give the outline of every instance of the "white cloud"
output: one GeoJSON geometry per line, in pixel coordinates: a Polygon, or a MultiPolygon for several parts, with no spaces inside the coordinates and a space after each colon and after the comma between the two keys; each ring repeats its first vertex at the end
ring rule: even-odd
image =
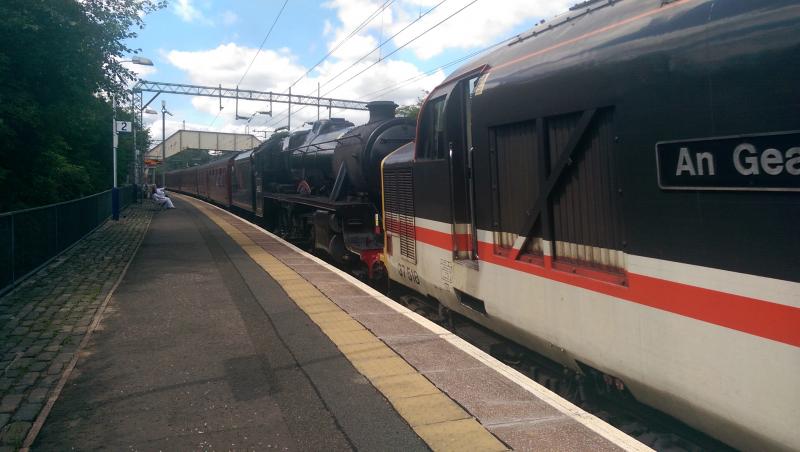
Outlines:
{"type": "MultiPolygon", "coordinates": [[[[331,93],[330,97],[348,99],[371,100],[378,89],[396,85],[416,77],[420,77],[379,99],[392,100],[401,105],[414,103],[424,89],[430,89],[444,78],[442,70],[423,78],[421,71],[412,63],[393,60],[388,60],[366,72],[363,76],[331,93]]],[[[243,47],[230,43],[202,51],[170,51],[165,54],[166,59],[172,64],[185,72],[192,84],[234,87],[258,49],[243,47]]],[[[240,88],[285,93],[287,87],[307,71],[306,67],[299,65],[289,49],[283,48],[277,50],[267,49],[261,51],[240,88]]],[[[193,97],[191,103],[194,108],[209,115],[219,115],[214,128],[243,132],[246,121],[236,119],[235,100],[223,99],[224,109],[219,113],[219,99],[206,97],[193,97]]],[[[322,64],[318,69],[318,73],[303,79],[293,88],[293,94],[316,95],[318,82],[324,83],[326,78],[342,71],[351,65],[351,60],[336,60],[322,64]]],[[[285,124],[287,120],[278,121],[287,109],[287,105],[274,103],[273,108],[274,118],[259,115],[250,122],[250,127],[263,128],[264,123],[273,123],[274,127],[285,124]]],[[[293,129],[305,122],[317,119],[317,107],[302,107],[294,106],[292,124],[293,129]]],[[[250,116],[254,111],[269,110],[268,103],[239,100],[238,110],[239,116],[250,116]]],[[[333,116],[344,116],[355,123],[366,122],[366,113],[351,111],[334,111],[333,116]]],[[[347,76],[343,76],[321,90],[323,94],[345,80],[347,76]]],[[[353,73],[361,70],[375,60],[361,62],[352,69],[353,73]]],[[[327,117],[327,109],[322,108],[321,115],[327,117]]]]}
{"type": "MultiPolygon", "coordinates": [[[[567,10],[576,0],[541,0],[534,2],[527,0],[503,0],[501,8],[493,1],[480,0],[470,6],[471,0],[451,1],[443,4],[420,19],[419,17],[438,4],[440,0],[405,0],[397,2],[373,18],[365,28],[357,34],[361,40],[350,39],[337,54],[343,58],[361,51],[362,55],[376,46],[381,37],[385,39],[400,31],[415,20],[419,20],[401,33],[394,39],[391,46],[387,46],[389,50],[405,44],[428,29],[433,28],[407,46],[419,59],[430,59],[449,49],[470,49],[484,47],[509,35],[511,29],[526,23],[534,24],[536,19],[547,18],[567,10]],[[371,46],[366,46],[366,35],[371,37],[371,46]]],[[[335,45],[380,7],[381,3],[367,0],[332,0],[322,6],[335,10],[340,23],[333,30],[329,49],[335,45]]]]}
{"type": "MultiPolygon", "coordinates": [[[[331,0],[322,6],[334,10],[339,22],[325,27],[323,35],[328,41],[328,48],[336,51],[313,74],[323,83],[323,94],[346,81],[346,84],[331,94],[342,98],[348,93],[364,95],[382,86],[387,86],[420,74],[421,69],[409,63],[413,70],[405,66],[397,73],[396,59],[409,54],[401,53],[391,56],[389,60],[381,61],[387,55],[415,38],[407,47],[417,59],[426,60],[452,49],[470,51],[485,47],[511,35],[512,31],[525,24],[532,26],[541,18],[553,16],[567,9],[572,0],[541,0],[532,5],[529,0],[504,0],[502,9],[490,1],[482,0],[470,5],[471,0],[459,0],[440,4],[440,0],[399,0],[379,14],[374,14],[385,2],[365,0],[331,0]],[[349,36],[370,17],[372,17],[356,35],[349,36]],[[393,40],[377,50],[378,45],[396,34],[393,40]],[[379,62],[362,75],[355,76],[370,65],[379,62]],[[406,78],[397,77],[398,73],[406,78]]],[[[413,102],[418,94],[409,97],[409,92],[419,93],[420,89],[432,89],[435,85],[434,80],[441,81],[443,74],[439,71],[432,76],[412,83],[390,95],[413,102]]]]}
{"type": "MultiPolygon", "coordinates": [[[[186,72],[192,83],[206,85],[216,85],[220,83],[231,87],[237,83],[257,52],[255,48],[242,47],[234,43],[220,45],[213,49],[198,51],[170,51],[166,53],[166,57],[170,63],[186,72]]],[[[303,67],[295,63],[291,52],[287,49],[274,50],[270,49],[264,49],[258,55],[242,84],[243,87],[276,90],[282,90],[305,71],[303,67]]]]}
{"type": "MultiPolygon", "coordinates": [[[[322,85],[321,94],[328,97],[364,100],[392,100],[401,105],[413,104],[424,90],[430,90],[444,79],[445,73],[441,69],[426,77],[423,69],[414,63],[397,59],[406,53],[399,53],[374,65],[359,76],[348,80],[389,53],[468,4],[472,0],[452,0],[443,4],[401,33],[380,50],[368,55],[380,42],[400,31],[441,0],[398,0],[383,12],[374,16],[365,27],[336,49],[331,56],[293,87],[293,94],[316,95],[318,82],[322,85]]],[[[480,0],[407,46],[418,60],[426,60],[453,49],[468,52],[488,45],[508,36],[516,29],[528,23],[531,27],[541,18],[548,18],[566,10],[576,0],[503,0],[502,7],[489,0],[480,0]]],[[[184,71],[193,84],[235,86],[257,50],[230,43],[211,49],[199,51],[170,51],[165,54],[170,63],[184,71]]],[[[263,49],[242,84],[242,88],[282,93],[309,69],[300,64],[290,48],[263,49]]],[[[381,0],[330,0],[321,6],[335,11],[335,19],[326,20],[320,37],[331,51],[385,2],[381,0]]],[[[225,109],[219,113],[219,99],[197,97],[191,100],[193,107],[207,114],[219,115],[213,129],[243,132],[245,121],[235,120],[234,100],[224,100],[225,109]]],[[[265,123],[273,127],[284,125],[286,105],[274,104],[274,118],[259,116],[250,123],[251,128],[262,128],[265,123]]],[[[293,107],[292,129],[303,122],[316,119],[316,107],[293,107]]],[[[254,111],[269,109],[263,104],[239,101],[239,115],[249,115],[254,111]]],[[[355,123],[365,122],[367,113],[349,111],[334,111],[332,116],[344,116],[355,123]]],[[[180,4],[192,5],[189,0],[178,0],[180,4]]],[[[327,109],[321,109],[321,116],[327,116],[327,109]]]]}
{"type": "Polygon", "coordinates": [[[222,13],[222,23],[227,26],[233,25],[233,24],[237,22],[239,18],[237,14],[236,15],[233,11],[227,10],[222,13]]]}
{"type": "Polygon", "coordinates": [[[122,64],[125,68],[130,70],[135,73],[138,78],[144,78],[157,72],[157,68],[154,66],[149,66],[139,65],[128,62],[122,64]]]}
{"type": "MultiPolygon", "coordinates": [[[[551,17],[567,10],[576,0],[542,0],[535,2],[528,0],[504,0],[501,8],[493,1],[480,0],[457,13],[457,11],[469,4],[469,0],[463,0],[454,4],[446,3],[423,18],[396,37],[393,44],[399,47],[431,27],[437,26],[406,47],[412,50],[418,58],[427,59],[434,57],[449,49],[470,49],[484,47],[509,36],[510,30],[527,23],[533,26],[537,19],[551,17]],[[454,13],[453,17],[436,26],[454,13]]],[[[401,14],[403,19],[392,25],[392,35],[417,17],[419,13],[419,8],[408,8],[409,4],[423,2],[406,2],[401,14]]],[[[422,8],[423,12],[429,10],[432,2],[426,2],[422,8]]]]}
{"type": "MultiPolygon", "coordinates": [[[[236,85],[257,52],[255,48],[242,47],[230,42],[210,50],[196,51],[170,51],[165,54],[169,62],[185,72],[192,84],[231,87],[236,85]]],[[[259,53],[240,88],[264,91],[283,92],[291,83],[302,75],[306,69],[294,62],[294,58],[287,47],[276,50],[266,48],[259,53]]],[[[214,124],[214,129],[243,132],[246,121],[235,120],[236,111],[234,99],[223,99],[224,110],[219,112],[219,99],[204,97],[194,97],[191,101],[193,107],[201,112],[214,116],[219,113],[219,117],[214,124]]],[[[240,100],[238,115],[249,116],[256,111],[269,110],[269,103],[240,100]]],[[[298,93],[312,88],[304,84],[298,93]]],[[[263,118],[257,118],[256,123],[263,123],[263,118]]],[[[275,103],[274,107],[277,111],[281,107],[275,103]]]]}
{"type": "Polygon", "coordinates": [[[193,0],[176,0],[173,10],[178,17],[185,22],[196,22],[208,25],[213,25],[213,22],[204,15],[204,13],[193,4],[193,0]]]}

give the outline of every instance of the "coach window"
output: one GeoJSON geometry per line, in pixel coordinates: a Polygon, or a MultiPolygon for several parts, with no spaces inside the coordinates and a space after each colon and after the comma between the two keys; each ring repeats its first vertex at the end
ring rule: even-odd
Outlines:
{"type": "Polygon", "coordinates": [[[421,157],[428,159],[444,159],[446,156],[446,147],[444,133],[444,112],[445,96],[442,96],[427,103],[424,113],[422,137],[423,139],[423,151],[421,157]]]}

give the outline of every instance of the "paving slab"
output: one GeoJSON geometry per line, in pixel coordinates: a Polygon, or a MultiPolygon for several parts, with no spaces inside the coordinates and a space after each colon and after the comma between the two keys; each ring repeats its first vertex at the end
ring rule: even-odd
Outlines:
{"type": "Polygon", "coordinates": [[[275,447],[286,450],[429,450],[423,441],[373,386],[354,368],[313,321],[290,300],[285,292],[225,233],[187,203],[176,199],[176,209],[156,215],[128,272],[110,302],[100,327],[93,335],[32,449],[38,450],[122,450],[263,450],[275,447]]]}
{"type": "Polygon", "coordinates": [[[427,374],[432,381],[461,403],[486,425],[507,424],[541,419],[566,418],[563,414],[518,386],[501,377],[490,369],[478,367],[473,368],[451,369],[438,370],[427,374]]]}
{"type": "Polygon", "coordinates": [[[412,336],[392,335],[384,338],[387,343],[405,359],[426,375],[444,372],[458,374],[465,370],[482,369],[486,371],[486,376],[495,378],[484,380],[487,386],[503,378],[497,377],[495,372],[464,352],[437,336],[412,336]]]}
{"type": "Polygon", "coordinates": [[[532,450],[549,452],[576,451],[588,451],[607,452],[616,451],[620,449],[582,425],[562,416],[550,419],[493,426],[488,427],[492,432],[503,437],[515,450],[532,450]]]}
{"type": "MultiPolygon", "coordinates": [[[[278,270],[284,279],[291,269],[298,274],[282,283],[287,292],[313,298],[314,290],[308,290],[298,275],[364,326],[367,330],[326,331],[331,338],[365,376],[388,397],[426,442],[437,450],[502,450],[508,447],[523,450],[562,450],[650,450],[645,446],[567,402],[437,326],[406,309],[393,304],[371,289],[342,275],[340,281],[327,276],[318,277],[319,270],[308,264],[293,265],[294,257],[303,254],[286,243],[281,246],[271,243],[267,246],[247,248],[255,255],[258,249],[268,249],[272,256],[288,267],[278,270]],[[447,418],[447,409],[442,410],[440,400],[454,400],[460,407],[451,419],[430,423],[430,419],[447,418]],[[400,319],[415,320],[406,329],[393,327],[392,322],[404,322],[400,319]],[[549,435],[539,443],[536,435],[549,435]],[[389,346],[390,355],[380,348],[389,346]]],[[[204,208],[223,229],[236,236],[241,243],[256,243],[264,233],[225,213],[219,214],[204,208]]],[[[330,316],[311,315],[312,319],[325,319],[319,325],[325,330],[330,316]]],[[[265,261],[270,273],[281,266],[265,261]]],[[[320,268],[336,271],[316,260],[320,268]]]]}
{"type": "MultiPolygon", "coordinates": [[[[52,275],[53,291],[31,287],[31,300],[60,300],[53,305],[30,303],[13,313],[0,302],[0,333],[12,339],[0,349],[7,395],[23,395],[0,425],[0,448],[14,450],[31,431],[32,423],[25,421],[65,370],[76,365],[35,444],[33,450],[266,450],[429,450],[612,450],[618,447],[598,434],[597,426],[582,421],[552,399],[439,327],[394,304],[362,284],[239,219],[200,202],[175,199],[178,209],[157,214],[129,271],[109,303],[102,321],[78,350],[93,317],[92,299],[112,287],[98,274],[82,286],[67,275],[52,275]],[[48,325],[25,316],[29,313],[47,316],[48,325]]],[[[86,262],[104,262],[102,256],[86,262]]]]}
{"type": "MultiPolygon", "coordinates": [[[[418,323],[384,305],[379,304],[389,311],[379,312],[371,312],[365,313],[348,311],[352,316],[380,338],[385,339],[392,337],[399,337],[421,339],[426,338],[431,339],[438,338],[438,336],[418,323]]],[[[368,305],[375,305],[372,309],[377,311],[377,307],[378,303],[373,302],[368,305]]]]}
{"type": "Polygon", "coordinates": [[[14,450],[21,446],[34,420],[40,415],[48,393],[55,388],[84,337],[93,318],[133,255],[148,226],[155,209],[145,204],[134,204],[123,211],[120,221],[108,221],[28,278],[12,291],[0,298],[0,396],[0,410],[9,416],[0,428],[0,446],[14,450]]]}

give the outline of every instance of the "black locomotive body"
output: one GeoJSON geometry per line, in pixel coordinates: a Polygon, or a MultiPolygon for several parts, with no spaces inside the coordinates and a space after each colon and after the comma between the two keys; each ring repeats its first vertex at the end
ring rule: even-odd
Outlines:
{"type": "Polygon", "coordinates": [[[359,126],[340,118],[317,120],[309,130],[275,134],[258,148],[233,154],[204,165],[173,171],[167,174],[167,188],[193,195],[249,216],[280,236],[313,250],[327,254],[339,265],[345,266],[369,279],[385,277],[380,256],[383,249],[380,166],[383,159],[400,146],[414,139],[415,123],[412,119],[395,117],[396,103],[378,101],[367,104],[370,113],[369,122],[359,126]]]}
{"type": "Polygon", "coordinates": [[[368,123],[356,127],[344,120],[325,120],[316,122],[309,132],[292,144],[292,135],[285,140],[286,145],[281,149],[263,147],[254,153],[255,162],[261,162],[256,171],[255,187],[262,186],[263,207],[259,215],[267,228],[292,241],[306,243],[308,248],[324,252],[340,265],[359,266],[362,262],[368,278],[380,278],[383,274],[379,256],[383,248],[380,201],[380,166],[382,159],[401,145],[413,140],[415,131],[414,120],[394,117],[396,105],[391,102],[373,102],[368,105],[370,116],[368,123]]]}

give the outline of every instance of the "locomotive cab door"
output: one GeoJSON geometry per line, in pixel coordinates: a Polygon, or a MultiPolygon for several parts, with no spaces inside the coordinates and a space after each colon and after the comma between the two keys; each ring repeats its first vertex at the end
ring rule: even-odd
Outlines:
{"type": "Polygon", "coordinates": [[[473,156],[474,152],[472,122],[472,101],[480,75],[479,73],[458,82],[447,98],[446,112],[448,149],[448,154],[450,169],[453,236],[453,259],[463,263],[478,261],[478,240],[476,223],[473,156]]]}

